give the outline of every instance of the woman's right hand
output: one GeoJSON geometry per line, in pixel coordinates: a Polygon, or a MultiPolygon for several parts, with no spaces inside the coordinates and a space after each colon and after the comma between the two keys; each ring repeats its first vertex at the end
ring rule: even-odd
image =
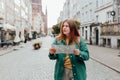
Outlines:
{"type": "Polygon", "coordinates": [[[56,51],[54,48],[50,48],[49,51],[50,54],[54,54],[56,51]]]}

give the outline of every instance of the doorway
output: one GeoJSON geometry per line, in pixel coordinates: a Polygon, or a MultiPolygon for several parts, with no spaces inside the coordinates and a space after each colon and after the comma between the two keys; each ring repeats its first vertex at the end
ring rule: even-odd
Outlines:
{"type": "Polygon", "coordinates": [[[96,37],[96,45],[99,45],[99,30],[97,29],[95,29],[96,37]]]}
{"type": "Polygon", "coordinates": [[[87,40],[88,39],[87,36],[87,29],[85,32],[85,39],[87,40]]]}

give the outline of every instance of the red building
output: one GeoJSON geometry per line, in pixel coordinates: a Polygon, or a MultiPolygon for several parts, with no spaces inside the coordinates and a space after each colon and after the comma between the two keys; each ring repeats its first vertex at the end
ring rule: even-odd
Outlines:
{"type": "Polygon", "coordinates": [[[40,15],[43,22],[44,29],[42,26],[41,27],[41,23],[38,27],[40,27],[39,31],[40,29],[40,33],[41,31],[45,33],[47,34],[47,9],[45,15],[42,11],[42,1],[40,0],[32,0],[32,21],[33,25],[32,23],[32,28],[36,27],[34,25],[34,18],[36,14],[39,14],[40,15]],[[42,27],[43,29],[41,29],[42,27]],[[42,31],[42,30],[43,30],[44,31],[42,31]]]}

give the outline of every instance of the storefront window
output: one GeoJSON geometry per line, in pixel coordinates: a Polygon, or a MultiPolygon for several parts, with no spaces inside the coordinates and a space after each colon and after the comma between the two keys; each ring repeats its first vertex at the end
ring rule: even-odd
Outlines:
{"type": "Polygon", "coordinates": [[[120,23],[120,5],[118,8],[118,23],[120,23]]]}

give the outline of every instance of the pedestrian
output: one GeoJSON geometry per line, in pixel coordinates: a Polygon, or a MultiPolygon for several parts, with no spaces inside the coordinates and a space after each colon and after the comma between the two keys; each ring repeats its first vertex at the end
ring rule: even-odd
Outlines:
{"type": "Polygon", "coordinates": [[[63,21],[62,25],[60,29],[60,33],[58,37],[56,37],[53,43],[55,45],[74,45],[76,49],[74,49],[73,53],[70,54],[66,53],[65,54],[61,53],[57,54],[55,48],[52,48],[52,46],[49,50],[49,58],[52,60],[56,60],[54,75],[54,80],[86,80],[86,68],[84,60],[85,61],[89,59],[89,52],[87,46],[82,37],[80,37],[80,35],[73,20],[68,19],[64,21],[63,21]]]}
{"type": "Polygon", "coordinates": [[[25,37],[24,43],[27,43],[28,38],[28,34],[26,32],[24,37],[25,37]]]}

